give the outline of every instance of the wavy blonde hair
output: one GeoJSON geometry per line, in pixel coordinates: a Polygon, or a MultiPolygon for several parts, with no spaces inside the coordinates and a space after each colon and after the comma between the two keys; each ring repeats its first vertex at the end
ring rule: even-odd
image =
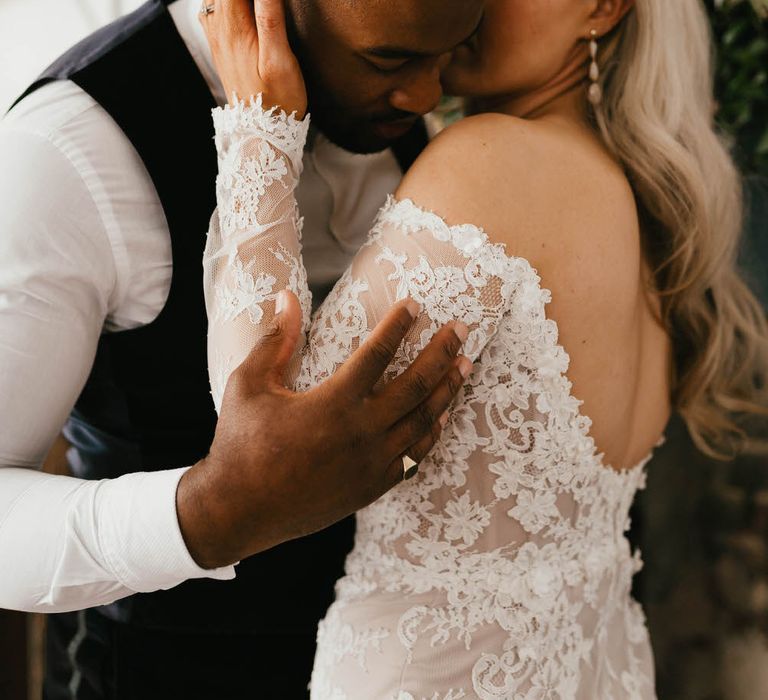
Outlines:
{"type": "Polygon", "coordinates": [[[603,102],[595,111],[595,123],[605,142],[624,167],[638,200],[645,253],[654,271],[650,284],[662,300],[662,322],[672,337],[674,349],[672,400],[698,447],[712,457],[727,458],[739,451],[745,441],[744,418],[768,414],[768,325],[765,312],[736,270],[742,222],[742,194],[740,178],[727,150],[714,130],[713,65],[709,22],[700,0],[636,0],[634,7],[611,35],[602,40],[599,58],[603,84],[603,102]]]}

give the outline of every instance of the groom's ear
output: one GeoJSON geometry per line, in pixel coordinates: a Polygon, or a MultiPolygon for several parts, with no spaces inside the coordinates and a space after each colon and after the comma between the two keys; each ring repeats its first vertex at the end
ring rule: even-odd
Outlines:
{"type": "Polygon", "coordinates": [[[635,6],[635,0],[598,0],[597,5],[590,17],[590,30],[594,29],[599,36],[603,36],[613,30],[621,21],[635,6]]]}

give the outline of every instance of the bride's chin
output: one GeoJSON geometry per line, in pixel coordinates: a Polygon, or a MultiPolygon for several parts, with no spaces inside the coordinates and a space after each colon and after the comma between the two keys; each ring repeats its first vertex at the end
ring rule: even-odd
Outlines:
{"type": "Polygon", "coordinates": [[[446,94],[461,97],[475,96],[483,81],[478,54],[466,47],[460,47],[455,50],[450,63],[443,70],[441,74],[441,83],[446,94]]]}
{"type": "Polygon", "coordinates": [[[462,97],[467,96],[474,91],[471,89],[472,83],[472,72],[458,66],[450,66],[441,73],[441,84],[446,95],[462,97]]]}
{"type": "Polygon", "coordinates": [[[444,72],[441,77],[441,82],[444,94],[453,97],[476,97],[478,93],[477,75],[462,71],[457,73],[450,73],[444,72]]]}

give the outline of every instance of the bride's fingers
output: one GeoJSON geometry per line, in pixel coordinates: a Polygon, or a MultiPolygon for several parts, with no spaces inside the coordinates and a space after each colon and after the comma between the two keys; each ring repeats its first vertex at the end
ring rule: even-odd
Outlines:
{"type": "Polygon", "coordinates": [[[210,33],[209,19],[212,14],[207,11],[207,8],[212,6],[215,7],[210,0],[206,0],[201,6],[200,10],[198,13],[198,20],[202,26],[208,39],[210,40],[209,32],[210,33]]]}
{"type": "Polygon", "coordinates": [[[273,78],[279,78],[292,68],[293,54],[288,41],[283,0],[254,0],[254,10],[259,42],[259,68],[262,75],[267,81],[273,78]]]}
{"type": "MultiPolygon", "coordinates": [[[[248,0],[203,0],[202,9],[198,16],[213,51],[215,60],[221,58],[221,52],[234,44],[234,41],[246,26],[238,17],[242,13],[240,7],[244,2],[248,10],[248,0]],[[210,7],[213,11],[207,12],[205,7],[210,7]]],[[[254,24],[252,17],[250,24],[254,24]]]]}
{"type": "Polygon", "coordinates": [[[228,7],[227,19],[228,21],[228,33],[234,37],[248,37],[249,41],[258,40],[258,37],[253,32],[255,26],[253,6],[250,0],[216,0],[225,3],[228,7]]]}
{"type": "Polygon", "coordinates": [[[240,38],[247,37],[250,41],[256,38],[255,24],[252,6],[250,0],[204,0],[199,17],[209,39],[215,38],[219,45],[233,47],[240,38]],[[213,10],[207,13],[205,7],[209,7],[213,10]]]}

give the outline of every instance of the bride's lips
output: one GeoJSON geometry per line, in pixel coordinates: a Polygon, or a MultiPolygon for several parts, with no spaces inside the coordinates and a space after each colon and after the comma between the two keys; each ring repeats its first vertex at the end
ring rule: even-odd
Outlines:
{"type": "Polygon", "coordinates": [[[396,121],[384,122],[377,123],[374,127],[375,132],[381,137],[387,140],[393,140],[404,136],[415,124],[418,118],[415,117],[396,121]]]}

